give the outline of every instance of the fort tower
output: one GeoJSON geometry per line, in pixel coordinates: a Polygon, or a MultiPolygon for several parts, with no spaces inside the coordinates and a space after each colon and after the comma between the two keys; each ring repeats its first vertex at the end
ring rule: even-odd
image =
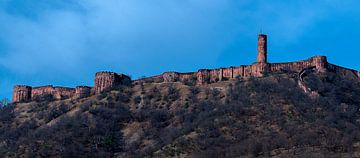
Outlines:
{"type": "Polygon", "coordinates": [[[131,81],[130,77],[123,74],[119,74],[112,72],[97,72],[95,76],[95,84],[94,89],[96,94],[98,94],[108,89],[118,85],[127,85],[131,83],[131,81]]]}
{"type": "Polygon", "coordinates": [[[267,63],[267,35],[263,34],[259,34],[258,37],[258,46],[257,50],[258,48],[257,62],[260,63],[267,63]]]}
{"type": "Polygon", "coordinates": [[[32,87],[23,85],[16,85],[15,87],[14,85],[13,96],[13,102],[26,102],[31,100],[31,95],[32,87]]]}

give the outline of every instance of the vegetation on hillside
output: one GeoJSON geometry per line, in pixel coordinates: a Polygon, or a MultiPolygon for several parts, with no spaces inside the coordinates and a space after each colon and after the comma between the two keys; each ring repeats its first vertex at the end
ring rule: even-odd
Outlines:
{"type": "Polygon", "coordinates": [[[359,151],[354,147],[360,140],[360,84],[359,80],[340,76],[330,72],[325,74],[309,74],[305,79],[305,84],[320,95],[312,98],[298,87],[296,74],[287,75],[283,74],[272,75],[262,78],[252,78],[242,81],[227,81],[201,86],[190,86],[179,83],[166,83],[158,84],[146,83],[131,87],[117,87],[99,95],[79,100],[49,101],[34,102],[6,107],[0,110],[0,155],[7,157],[164,157],[180,156],[195,157],[226,157],[247,156],[251,157],[280,155],[287,156],[296,154],[300,156],[321,156],[326,157],[330,155],[343,154],[351,155],[359,151]]]}

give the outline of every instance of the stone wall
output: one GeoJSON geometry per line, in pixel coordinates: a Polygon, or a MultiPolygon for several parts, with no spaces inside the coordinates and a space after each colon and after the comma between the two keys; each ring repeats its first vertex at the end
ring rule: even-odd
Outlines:
{"type": "Polygon", "coordinates": [[[327,61],[327,57],[325,56],[316,56],[309,59],[312,63],[314,67],[315,66],[317,71],[322,72],[323,72],[327,70],[327,65],[328,65],[327,61]]]}
{"type": "Polygon", "coordinates": [[[233,73],[234,75],[233,71],[233,67],[228,67],[230,68],[224,68],[220,69],[222,70],[222,79],[224,80],[225,78],[225,80],[229,79],[234,78],[233,73]]]}
{"type": "Polygon", "coordinates": [[[72,98],[75,94],[75,90],[74,88],[60,87],[54,87],[51,85],[47,86],[37,87],[32,88],[31,95],[31,99],[34,100],[52,99],[57,100],[72,98]]]}
{"type": "Polygon", "coordinates": [[[244,67],[246,66],[238,66],[236,67],[232,67],[233,69],[233,76],[232,74],[233,78],[237,78],[244,77],[244,67]]]}
{"type": "Polygon", "coordinates": [[[210,74],[210,83],[212,83],[217,82],[222,80],[222,69],[211,69],[213,70],[209,70],[210,74]]]}
{"type": "Polygon", "coordinates": [[[177,72],[167,72],[163,73],[163,78],[164,82],[174,82],[179,81],[179,73],[177,72]]]}
{"type": "Polygon", "coordinates": [[[130,84],[131,82],[131,81],[130,77],[123,74],[119,74],[112,72],[97,72],[95,76],[95,83],[94,90],[96,94],[100,93],[112,87],[123,84],[130,84]]]}
{"type": "Polygon", "coordinates": [[[86,86],[77,86],[75,89],[75,98],[85,98],[90,96],[91,94],[91,89],[93,88],[86,86]]]}
{"type": "MultiPolygon", "coordinates": [[[[161,75],[154,76],[131,81],[130,77],[123,74],[119,74],[112,72],[99,72],[95,74],[95,85],[93,91],[98,94],[112,87],[119,85],[150,83],[173,82],[181,82],[185,84],[193,85],[193,83],[200,85],[222,81],[232,79],[255,77],[261,77],[268,73],[279,73],[300,72],[305,69],[314,67],[317,72],[332,71],[344,75],[351,75],[356,77],[360,77],[360,72],[354,70],[348,69],[328,63],[326,56],[315,56],[305,60],[295,62],[281,63],[267,63],[267,36],[261,33],[258,37],[258,50],[257,61],[251,65],[244,65],[232,67],[215,69],[201,69],[196,72],[183,73],[175,72],[166,72],[161,75]]],[[[50,97],[57,100],[75,97],[76,98],[80,98],[90,96],[92,91],[91,87],[81,86],[73,88],[46,86],[33,88],[28,86],[14,86],[13,101],[16,102],[28,101],[44,97],[50,97]]]]}
{"type": "Polygon", "coordinates": [[[315,66],[317,71],[322,71],[320,72],[326,71],[328,63],[327,64],[327,60],[325,56],[314,56],[316,57],[312,57],[307,60],[297,61],[298,62],[279,63],[272,63],[268,66],[270,66],[270,72],[299,72],[304,69],[307,68],[314,66],[315,66]]]}
{"type": "Polygon", "coordinates": [[[162,75],[156,75],[158,76],[146,77],[135,80],[132,81],[133,86],[134,85],[137,85],[143,83],[159,83],[164,82],[164,76],[162,75]]]}
{"type": "Polygon", "coordinates": [[[182,82],[186,83],[187,82],[196,82],[196,73],[194,72],[190,72],[188,73],[179,73],[179,81],[182,82]]]}
{"type": "MultiPolygon", "coordinates": [[[[199,85],[227,80],[231,79],[240,78],[256,77],[260,77],[268,73],[280,73],[299,72],[307,68],[314,67],[318,71],[326,71],[329,65],[325,56],[317,56],[304,60],[295,62],[281,63],[274,63],[256,62],[251,65],[244,65],[225,68],[211,69],[201,69],[196,72],[183,73],[175,72],[166,72],[161,75],[152,77],[145,78],[133,81],[133,84],[136,84],[140,82],[154,82],[158,83],[163,82],[182,82],[184,83],[190,80],[196,81],[196,84],[199,85]]],[[[333,68],[333,69],[342,73],[346,72],[342,71],[338,68],[333,68]]],[[[356,71],[353,72],[357,75],[356,71]]]]}
{"type": "Polygon", "coordinates": [[[338,74],[342,74],[340,75],[351,77],[360,78],[359,74],[360,74],[358,71],[351,69],[346,68],[332,64],[327,64],[327,69],[330,71],[334,72],[338,74]]]}
{"type": "Polygon", "coordinates": [[[54,87],[50,85],[48,86],[35,87],[32,89],[31,96],[32,100],[39,100],[45,97],[51,97],[53,99],[54,97],[49,95],[53,95],[54,91],[54,87]]]}
{"type": "Polygon", "coordinates": [[[60,87],[54,87],[54,94],[53,92],[54,99],[59,100],[71,98],[74,96],[75,96],[75,92],[76,92],[74,88],[60,87]]]}
{"type": "Polygon", "coordinates": [[[208,83],[209,83],[210,79],[210,70],[206,69],[202,69],[198,71],[197,74],[197,85],[202,85],[208,83]]]}
{"type": "Polygon", "coordinates": [[[20,85],[16,85],[15,87],[14,85],[13,94],[13,102],[26,102],[31,100],[31,92],[32,88],[30,86],[20,85]]]}
{"type": "Polygon", "coordinates": [[[40,100],[49,100],[47,99],[56,100],[60,100],[72,98],[82,98],[90,96],[91,92],[91,87],[83,86],[79,86],[75,88],[59,87],[55,87],[51,85],[38,87],[25,86],[21,85],[18,85],[14,87],[13,94],[13,102],[24,102],[40,100]]]}
{"type": "Polygon", "coordinates": [[[305,61],[292,62],[286,63],[274,63],[270,64],[270,72],[299,72],[304,69],[308,67],[314,66],[311,61],[307,60],[305,61]]]}

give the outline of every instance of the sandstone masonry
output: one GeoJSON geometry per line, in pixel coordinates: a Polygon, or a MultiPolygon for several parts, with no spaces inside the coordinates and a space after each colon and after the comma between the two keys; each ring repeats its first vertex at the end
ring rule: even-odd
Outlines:
{"type": "Polygon", "coordinates": [[[268,73],[284,73],[295,72],[301,74],[304,70],[313,69],[319,72],[332,71],[344,75],[349,75],[355,77],[360,78],[360,72],[328,63],[326,56],[315,56],[306,60],[284,63],[268,63],[267,58],[267,36],[263,34],[258,35],[257,61],[250,65],[246,65],[234,66],[226,68],[210,69],[201,69],[196,72],[191,72],[183,73],[171,71],[172,72],[166,72],[160,75],[134,80],[132,81],[129,76],[112,72],[99,72],[95,74],[94,87],[80,86],[73,88],[47,86],[37,87],[32,87],[24,85],[18,85],[14,86],[13,95],[13,102],[26,102],[39,99],[39,98],[50,97],[53,99],[58,100],[70,98],[82,98],[90,96],[92,94],[98,94],[119,85],[128,85],[132,84],[134,85],[142,83],[151,83],[174,82],[191,83],[198,85],[208,84],[221,81],[236,79],[241,79],[251,77],[260,77],[268,73]]]}
{"type": "Polygon", "coordinates": [[[130,84],[131,82],[131,81],[130,77],[123,74],[119,74],[112,72],[97,72],[95,76],[95,84],[94,89],[96,94],[103,92],[105,90],[118,85],[126,84],[130,84]]]}

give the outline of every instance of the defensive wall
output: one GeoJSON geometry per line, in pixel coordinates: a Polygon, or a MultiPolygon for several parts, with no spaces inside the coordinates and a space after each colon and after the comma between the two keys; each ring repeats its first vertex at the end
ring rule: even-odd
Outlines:
{"type": "Polygon", "coordinates": [[[326,56],[315,56],[305,60],[293,62],[281,63],[268,63],[267,58],[267,36],[261,33],[258,37],[258,48],[257,61],[250,65],[246,65],[234,66],[226,68],[210,69],[201,69],[196,72],[191,72],[183,73],[171,71],[172,72],[166,72],[160,75],[133,80],[128,76],[123,74],[119,74],[114,72],[97,72],[95,75],[94,87],[80,86],[74,88],[46,86],[38,87],[32,87],[25,85],[18,85],[14,86],[13,97],[13,102],[26,102],[43,98],[49,98],[57,100],[72,98],[82,98],[90,96],[92,94],[98,94],[119,85],[134,85],[142,83],[180,82],[187,84],[200,85],[233,79],[239,79],[251,77],[260,77],[268,73],[286,73],[295,72],[300,73],[304,70],[310,68],[320,72],[330,71],[344,75],[349,75],[355,77],[360,78],[360,72],[328,63],[326,56]]]}

